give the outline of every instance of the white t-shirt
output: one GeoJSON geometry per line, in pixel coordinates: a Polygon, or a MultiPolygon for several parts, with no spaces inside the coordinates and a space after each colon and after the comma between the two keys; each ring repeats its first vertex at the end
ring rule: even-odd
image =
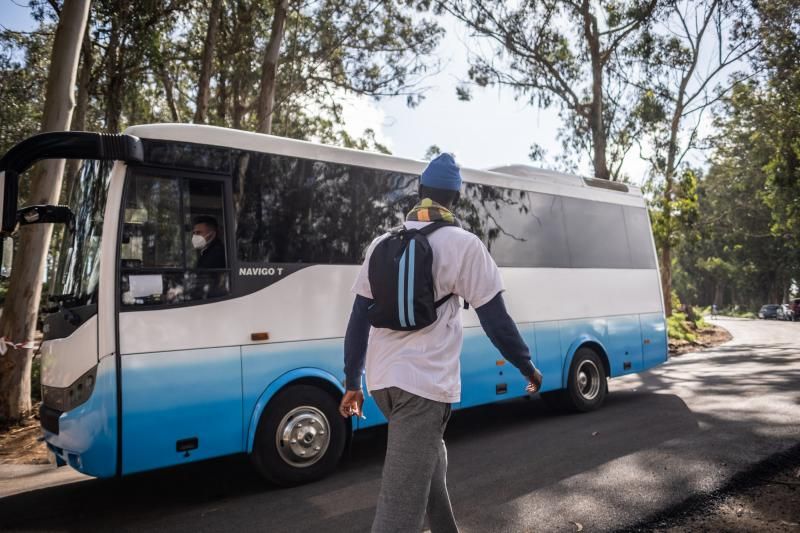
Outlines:
{"type": "MultiPolygon", "coordinates": [[[[461,305],[458,298],[452,297],[437,309],[437,320],[426,328],[410,332],[371,327],[366,358],[366,378],[368,390],[372,391],[394,386],[427,399],[448,403],[460,402],[460,356],[462,345],[461,305]]],[[[475,308],[482,306],[504,289],[498,268],[483,243],[475,235],[455,226],[441,228],[427,236],[433,252],[432,267],[436,300],[452,293],[462,298],[475,308]]],[[[387,233],[373,241],[368,249],[365,260],[351,291],[367,298],[372,298],[368,275],[368,267],[371,254],[378,242],[387,237],[387,233]]],[[[408,229],[422,228],[431,222],[405,222],[408,229]]]]}

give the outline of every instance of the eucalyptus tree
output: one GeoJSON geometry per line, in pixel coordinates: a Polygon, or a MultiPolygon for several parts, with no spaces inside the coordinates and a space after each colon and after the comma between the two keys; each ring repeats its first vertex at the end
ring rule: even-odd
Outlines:
{"type": "MultiPolygon", "coordinates": [[[[30,374],[32,355],[31,342],[35,333],[37,312],[41,295],[45,261],[52,231],[51,224],[25,226],[19,230],[19,252],[15,257],[8,291],[0,320],[0,330],[4,339],[10,339],[24,347],[11,347],[0,359],[0,419],[8,421],[18,420],[31,412],[31,387],[30,374]]],[[[54,37],[49,70],[45,90],[45,98],[40,132],[69,130],[74,104],[74,95],[80,51],[84,36],[90,4],[90,0],[66,0],[61,7],[54,37]]],[[[34,204],[55,204],[59,201],[64,160],[45,162],[31,178],[30,202],[34,204]]]]}
{"type": "Polygon", "coordinates": [[[752,30],[749,6],[742,0],[687,0],[669,2],[658,23],[641,35],[628,51],[629,55],[636,57],[642,74],[638,79],[632,78],[627,81],[640,90],[640,101],[636,109],[644,126],[639,141],[641,151],[649,161],[657,195],[652,212],[654,231],[659,251],[661,279],[667,317],[671,314],[672,272],[672,251],[679,236],[679,224],[674,215],[682,198],[677,183],[682,163],[703,138],[704,113],[728,93],[742,75],[734,75],[735,70],[746,67],[744,61],[760,44],[748,38],[752,30]]]}
{"type": "Polygon", "coordinates": [[[695,229],[697,236],[688,247],[685,242],[676,249],[677,264],[686,275],[676,276],[676,287],[689,278],[695,279],[698,301],[740,305],[754,311],[762,304],[785,301],[800,279],[800,167],[797,147],[800,142],[800,128],[796,110],[800,104],[800,4],[787,0],[756,4],[754,31],[746,38],[760,47],[749,57],[753,76],[737,84],[722,100],[722,106],[715,114],[710,170],[699,186],[699,218],[695,229]]]}
{"type": "Polygon", "coordinates": [[[45,25],[30,33],[24,33],[5,30],[0,31],[0,102],[0,153],[4,153],[18,141],[37,132],[41,125],[41,117],[44,105],[44,90],[52,47],[53,27],[45,25]]]}
{"type": "Polygon", "coordinates": [[[206,121],[210,94],[210,82],[213,65],[214,55],[216,49],[223,4],[223,0],[212,0],[207,20],[205,37],[204,38],[195,109],[194,120],[195,123],[202,123],[206,121]]]}
{"type": "Polygon", "coordinates": [[[791,263],[792,254],[782,234],[775,234],[773,212],[769,205],[771,194],[769,162],[775,149],[772,138],[774,129],[772,103],[764,99],[763,91],[758,82],[751,80],[736,85],[729,95],[725,97],[714,121],[715,133],[711,139],[710,169],[698,184],[698,216],[690,231],[681,225],[682,237],[675,248],[676,288],[682,297],[691,295],[685,293],[687,281],[691,280],[695,294],[690,300],[700,304],[737,305],[755,312],[760,304],[777,302],[785,297],[793,276],[797,276],[798,266],[791,263]]]}
{"type": "Polygon", "coordinates": [[[267,4],[242,0],[223,2],[217,29],[219,35],[210,83],[215,92],[215,105],[208,105],[208,123],[279,134],[297,138],[317,138],[334,142],[338,139],[335,126],[341,124],[342,99],[347,94],[376,98],[404,96],[411,107],[418,102],[424,91],[422,80],[439,64],[432,54],[443,32],[436,21],[425,16],[428,2],[364,0],[321,0],[302,2],[295,0],[276,0],[267,4]]]}
{"type": "MultiPolygon", "coordinates": [[[[509,87],[532,105],[543,107],[558,106],[563,123],[561,134],[564,148],[570,152],[591,157],[595,178],[618,179],[622,177],[622,163],[635,138],[636,123],[631,120],[631,106],[635,100],[620,73],[629,66],[623,51],[652,23],[658,8],[657,0],[600,1],[580,0],[527,0],[519,2],[507,2],[503,0],[446,0],[438,3],[438,8],[462,21],[478,40],[470,56],[469,79],[479,86],[496,85],[509,87]]],[[[466,87],[460,87],[458,96],[464,100],[471,95],[466,87]]]]}
{"type": "Polygon", "coordinates": [[[785,250],[784,258],[796,285],[800,285],[800,115],[798,111],[800,107],[800,3],[790,0],[776,0],[771,2],[759,2],[757,6],[759,25],[757,33],[752,37],[762,44],[753,59],[754,67],[762,72],[761,83],[761,98],[765,112],[764,117],[768,126],[763,131],[769,140],[772,148],[765,166],[766,178],[766,200],[773,218],[772,233],[783,242],[785,250]]]}

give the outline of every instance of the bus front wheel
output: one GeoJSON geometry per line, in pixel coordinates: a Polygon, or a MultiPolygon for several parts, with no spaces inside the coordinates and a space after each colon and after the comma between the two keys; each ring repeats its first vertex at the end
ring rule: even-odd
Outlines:
{"type": "Polygon", "coordinates": [[[311,385],[296,385],[279,392],[266,408],[260,419],[255,438],[251,459],[258,472],[269,481],[279,485],[296,485],[317,480],[331,473],[336,467],[345,447],[346,437],[346,422],[338,413],[338,404],[329,393],[311,385]]]}
{"type": "Polygon", "coordinates": [[[570,368],[566,389],[544,393],[541,394],[546,403],[560,410],[575,412],[588,412],[598,409],[604,402],[608,391],[605,367],[599,355],[589,347],[581,347],[574,355],[570,368]]]}

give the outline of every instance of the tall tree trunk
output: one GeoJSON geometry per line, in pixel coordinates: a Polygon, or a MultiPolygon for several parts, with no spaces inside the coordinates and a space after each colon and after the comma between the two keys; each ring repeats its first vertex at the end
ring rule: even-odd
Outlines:
{"type": "Polygon", "coordinates": [[[667,158],[664,173],[665,181],[663,195],[663,215],[666,234],[662,248],[661,265],[662,290],[664,295],[665,313],[668,318],[672,313],[671,286],[672,275],[671,268],[671,245],[673,237],[672,205],[673,201],[674,177],[677,170],[676,165],[678,146],[678,136],[680,129],[680,123],[684,110],[683,98],[686,84],[682,84],[675,106],[671,123],[670,136],[667,151],[667,158]]]}
{"type": "Polygon", "coordinates": [[[194,123],[205,123],[208,109],[209,96],[211,73],[222,7],[222,0],[212,0],[211,10],[209,14],[207,30],[204,45],[198,87],[196,110],[194,118],[194,123]]]}
{"type": "Polygon", "coordinates": [[[720,281],[715,282],[715,287],[713,299],[713,303],[717,305],[718,308],[721,308],[723,304],[724,284],[720,281]]]}
{"type": "Polygon", "coordinates": [[[242,103],[242,84],[241,77],[235,74],[234,72],[232,84],[233,84],[232,91],[233,105],[232,114],[232,127],[235,129],[242,129],[242,123],[244,115],[244,106],[242,103]]]}
{"type": "Polygon", "coordinates": [[[227,78],[224,70],[219,72],[217,87],[217,94],[216,98],[217,102],[217,120],[219,125],[226,126],[227,114],[228,89],[227,84],[227,78]]]}
{"type": "MultiPolygon", "coordinates": [[[[32,341],[35,331],[37,312],[41,295],[44,267],[52,230],[52,224],[23,226],[19,232],[18,252],[15,257],[9,287],[0,321],[0,329],[5,338],[19,343],[32,341]]],[[[69,129],[75,103],[74,94],[80,53],[90,6],[90,0],[64,0],[54,39],[46,90],[46,97],[41,129],[43,132],[69,129]]],[[[0,419],[15,421],[27,415],[31,409],[31,385],[30,376],[32,348],[9,349],[0,359],[0,419]]],[[[53,204],[59,202],[64,160],[45,161],[31,181],[31,204],[53,204]]]]}
{"type": "Polygon", "coordinates": [[[672,315],[671,284],[672,279],[671,264],[671,245],[667,239],[661,247],[660,260],[661,267],[660,269],[661,281],[665,315],[668,317],[672,315]]]}
{"type": "MultiPolygon", "coordinates": [[[[81,51],[81,60],[77,86],[77,96],[75,108],[72,119],[70,129],[74,131],[84,131],[86,127],[86,122],[92,82],[92,71],[94,64],[91,35],[89,31],[85,31],[81,51]]],[[[79,160],[72,160],[66,161],[66,168],[64,174],[64,197],[69,200],[77,173],[83,163],[79,160]]]]}
{"type": "Polygon", "coordinates": [[[78,80],[78,86],[76,104],[72,120],[71,127],[72,131],[84,131],[86,127],[86,122],[92,82],[92,72],[94,64],[94,60],[91,35],[89,31],[85,31],[81,51],[81,62],[78,80]]]}
{"type": "Polygon", "coordinates": [[[169,109],[170,109],[171,117],[172,121],[177,123],[181,121],[180,117],[180,113],[174,98],[174,92],[172,79],[164,61],[161,57],[159,64],[159,76],[161,79],[169,109]]]}
{"type": "MultiPolygon", "coordinates": [[[[78,76],[76,104],[70,128],[73,131],[85,131],[88,108],[92,84],[92,73],[94,62],[91,34],[89,30],[85,31],[81,52],[80,70],[78,76]]],[[[83,164],[82,160],[71,159],[67,160],[63,176],[62,197],[65,203],[69,202],[77,181],[79,173],[83,164]]],[[[67,258],[59,249],[55,266],[52,271],[61,271],[67,258]]],[[[91,22],[87,21],[87,29],[91,22]]],[[[62,226],[59,231],[65,231],[62,226]]]]}
{"type": "Polygon", "coordinates": [[[262,65],[262,75],[257,110],[257,132],[262,133],[271,133],[272,128],[275,92],[278,64],[281,44],[283,39],[288,6],[288,0],[275,0],[273,17],[270,38],[266,48],[262,65]]]}
{"type": "Polygon", "coordinates": [[[118,65],[120,62],[120,30],[118,17],[112,17],[108,43],[106,52],[107,56],[108,84],[105,88],[106,92],[105,99],[105,127],[107,131],[114,133],[118,132],[119,128],[119,118],[121,114],[121,103],[117,97],[121,91],[116,87],[121,84],[121,79],[118,73],[118,65]]]}
{"type": "Polygon", "coordinates": [[[608,180],[610,176],[606,157],[607,141],[603,113],[603,63],[599,31],[596,18],[592,14],[589,0],[584,0],[581,6],[584,24],[584,34],[589,50],[591,60],[592,82],[592,99],[588,111],[588,120],[592,137],[593,165],[595,177],[608,180]]]}

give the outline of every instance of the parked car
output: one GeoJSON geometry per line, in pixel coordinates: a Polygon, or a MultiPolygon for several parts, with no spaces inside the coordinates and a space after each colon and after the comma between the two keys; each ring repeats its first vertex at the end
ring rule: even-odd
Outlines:
{"type": "Polygon", "coordinates": [[[767,304],[762,306],[758,313],[758,317],[762,319],[776,319],[778,310],[781,306],[777,304],[767,304]]]}
{"type": "Polygon", "coordinates": [[[789,321],[794,321],[795,317],[794,318],[794,313],[789,304],[781,304],[778,308],[776,312],[776,319],[780,320],[789,321]]]}
{"type": "Polygon", "coordinates": [[[792,311],[793,315],[793,320],[796,321],[800,320],[800,298],[796,298],[789,301],[789,306],[792,311]]]}

